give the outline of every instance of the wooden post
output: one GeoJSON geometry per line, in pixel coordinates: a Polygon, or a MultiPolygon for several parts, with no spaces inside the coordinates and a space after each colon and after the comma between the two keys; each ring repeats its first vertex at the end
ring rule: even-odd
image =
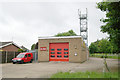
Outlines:
{"type": "Polygon", "coordinates": [[[36,61],[36,51],[35,53],[35,63],[36,61]]]}
{"type": "Polygon", "coordinates": [[[7,50],[6,52],[6,64],[7,62],[7,50]]]}
{"type": "Polygon", "coordinates": [[[2,51],[0,51],[0,63],[2,63],[2,51]]]}
{"type": "Polygon", "coordinates": [[[14,59],[15,57],[15,50],[14,52],[14,59]]]}

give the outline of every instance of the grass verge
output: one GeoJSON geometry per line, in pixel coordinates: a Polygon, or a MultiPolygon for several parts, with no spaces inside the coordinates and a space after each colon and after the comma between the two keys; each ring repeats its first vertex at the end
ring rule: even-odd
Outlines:
{"type": "Polygon", "coordinates": [[[109,72],[104,73],[100,72],[77,72],[73,73],[67,72],[59,72],[57,73],[52,75],[51,78],[118,78],[118,72],[113,72],[109,73],[109,72]]]}
{"type": "MultiPolygon", "coordinates": [[[[104,54],[90,54],[90,57],[92,57],[102,58],[106,55],[104,54]]],[[[120,56],[116,55],[112,55],[112,56],[107,54],[106,58],[115,59],[120,59],[120,56]]]]}

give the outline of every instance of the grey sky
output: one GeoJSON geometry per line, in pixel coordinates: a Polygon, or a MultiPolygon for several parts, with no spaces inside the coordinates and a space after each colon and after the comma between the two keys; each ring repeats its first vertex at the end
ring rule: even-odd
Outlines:
{"type": "Polygon", "coordinates": [[[100,22],[100,19],[105,17],[105,13],[101,12],[100,10],[96,8],[96,4],[95,0],[93,2],[89,2],[85,1],[84,2],[78,1],[72,1],[68,2],[67,0],[65,1],[60,1],[60,0],[56,2],[53,0],[52,1],[52,2],[46,0],[46,2],[40,2],[44,0],[39,1],[35,0],[36,1],[31,0],[28,2],[27,0],[24,2],[23,0],[20,2],[13,0],[12,2],[4,1],[5,2],[0,2],[0,41],[13,41],[20,46],[22,45],[30,49],[30,48],[32,44],[37,42],[38,41],[38,37],[43,36],[53,36],[56,34],[60,32],[65,32],[71,29],[73,29],[79,36],[79,22],[78,9],[82,10],[84,13],[85,8],[88,8],[88,41],[89,39],[88,43],[90,46],[90,43],[96,41],[97,39],[101,39],[107,37],[107,35],[100,32],[100,27],[102,24],[102,22],[100,22]]]}

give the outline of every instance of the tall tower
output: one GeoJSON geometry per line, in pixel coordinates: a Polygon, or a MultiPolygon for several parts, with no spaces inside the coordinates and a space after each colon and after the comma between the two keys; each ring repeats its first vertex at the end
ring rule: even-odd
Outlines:
{"type": "Polygon", "coordinates": [[[78,13],[80,21],[80,37],[81,35],[83,39],[87,46],[88,46],[88,28],[87,23],[88,25],[87,20],[87,16],[88,12],[87,11],[87,7],[86,9],[86,13],[82,14],[80,10],[78,8],[78,13]]]}

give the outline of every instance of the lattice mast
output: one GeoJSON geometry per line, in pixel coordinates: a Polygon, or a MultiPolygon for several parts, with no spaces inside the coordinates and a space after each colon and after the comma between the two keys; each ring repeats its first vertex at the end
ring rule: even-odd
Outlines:
{"type": "Polygon", "coordinates": [[[88,14],[87,9],[86,7],[86,13],[82,14],[80,10],[78,8],[78,13],[80,21],[80,36],[82,36],[84,41],[88,47],[88,24],[87,26],[88,22],[87,24],[88,17],[87,19],[88,15],[86,14],[88,14]]]}

